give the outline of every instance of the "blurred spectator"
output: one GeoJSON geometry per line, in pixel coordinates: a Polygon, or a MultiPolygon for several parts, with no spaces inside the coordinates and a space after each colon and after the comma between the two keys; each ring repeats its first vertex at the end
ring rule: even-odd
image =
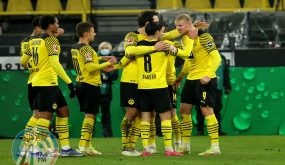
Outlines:
{"type": "MultiPolygon", "coordinates": [[[[228,95],[231,91],[230,75],[229,70],[229,64],[224,55],[221,54],[222,61],[221,64],[216,72],[217,76],[217,81],[216,98],[214,110],[214,112],[219,124],[219,135],[225,135],[221,128],[222,127],[221,116],[221,112],[223,107],[222,103],[222,99],[223,93],[223,91],[225,95],[228,95]]],[[[199,110],[199,106],[194,106],[196,107],[197,115],[197,134],[199,135],[203,135],[204,133],[204,118],[200,109],[199,110]]]]}
{"type": "MultiPolygon", "coordinates": [[[[117,80],[118,76],[118,71],[116,70],[109,72],[107,72],[103,70],[101,70],[101,76],[102,84],[100,88],[101,96],[100,107],[102,115],[102,120],[101,118],[103,132],[103,136],[106,137],[111,137],[113,136],[111,124],[111,114],[110,109],[112,98],[112,85],[113,81],[117,80]]],[[[99,44],[98,49],[98,53],[97,51],[98,56],[109,56],[112,54],[111,49],[112,51],[112,47],[111,43],[107,42],[103,42],[99,44]]]]}

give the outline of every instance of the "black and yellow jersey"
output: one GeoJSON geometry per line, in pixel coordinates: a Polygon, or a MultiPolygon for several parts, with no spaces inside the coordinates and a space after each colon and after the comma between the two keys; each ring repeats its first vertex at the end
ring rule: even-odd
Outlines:
{"type": "MultiPolygon", "coordinates": [[[[124,67],[121,78],[121,82],[137,83],[137,79],[136,81],[137,75],[136,63],[134,60],[134,56],[138,55],[142,55],[147,53],[151,53],[155,51],[154,45],[150,46],[137,46],[137,42],[146,39],[146,36],[141,34],[137,31],[135,31],[127,34],[124,40],[124,44],[125,52],[128,52],[122,59],[120,62],[119,67],[124,67]]],[[[181,36],[177,29],[176,29],[169,32],[163,34],[162,40],[171,39],[177,38],[177,37],[181,36]]]]}
{"type": "MultiPolygon", "coordinates": [[[[166,80],[166,73],[167,61],[168,57],[165,52],[155,52],[147,54],[138,56],[136,56],[136,58],[138,69],[138,89],[150,89],[165,88],[168,86],[166,80]]],[[[142,45],[145,46],[151,46],[155,45],[157,41],[142,40],[137,43],[138,46],[142,45]]]]}
{"type": "MultiPolygon", "coordinates": [[[[120,65],[123,65],[124,67],[122,71],[121,80],[121,82],[133,83],[137,83],[138,74],[137,67],[137,63],[134,56],[126,54],[120,62],[120,65]],[[128,62],[125,62],[126,61],[128,62]]],[[[138,42],[143,40],[147,37],[141,34],[137,31],[135,31],[127,34],[124,40],[124,46],[125,50],[127,47],[136,47],[138,42]]],[[[144,49],[143,47],[142,49],[144,49]]],[[[138,49],[137,51],[139,51],[138,49]]]]}
{"type": "MultiPolygon", "coordinates": [[[[29,41],[33,38],[35,37],[31,35],[32,36],[27,37],[24,39],[22,41],[20,45],[20,56],[22,57],[24,53],[28,51],[27,50],[29,46],[29,41]]],[[[29,73],[29,77],[27,83],[28,84],[30,84],[32,81],[34,75],[33,66],[32,58],[31,57],[28,63],[28,68],[30,75],[29,73]]]]}
{"type": "Polygon", "coordinates": [[[30,40],[29,42],[29,46],[25,54],[31,56],[34,67],[33,68],[34,72],[34,76],[32,80],[32,86],[57,86],[58,84],[58,76],[62,78],[67,84],[71,83],[70,79],[67,75],[59,62],[60,46],[59,42],[55,36],[50,35],[46,33],[42,33],[39,37],[35,37],[30,40]]]}
{"type": "Polygon", "coordinates": [[[78,82],[82,82],[90,84],[96,86],[100,86],[101,84],[100,69],[102,69],[110,65],[110,62],[106,62],[101,64],[98,63],[101,59],[101,58],[97,56],[96,52],[94,50],[90,45],[82,43],[77,43],[71,48],[71,52],[73,63],[75,69],[77,74],[76,81],[78,82]]]}
{"type": "Polygon", "coordinates": [[[187,79],[191,80],[195,80],[200,79],[205,76],[212,78],[216,77],[215,73],[217,69],[220,64],[221,59],[218,51],[214,42],[214,40],[210,34],[208,33],[202,33],[196,38],[194,42],[194,46],[192,52],[188,58],[185,62],[182,72],[188,72],[187,79]]]}

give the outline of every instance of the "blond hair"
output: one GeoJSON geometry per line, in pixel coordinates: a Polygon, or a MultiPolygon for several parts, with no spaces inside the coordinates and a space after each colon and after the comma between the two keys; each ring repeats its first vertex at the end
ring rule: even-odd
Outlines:
{"type": "Polygon", "coordinates": [[[194,25],[195,28],[200,29],[208,29],[210,25],[209,23],[204,21],[198,20],[199,21],[195,21],[193,25],[194,25]]]}
{"type": "Polygon", "coordinates": [[[191,22],[192,20],[189,14],[180,14],[176,16],[175,21],[182,21],[182,20],[191,22]]]}
{"type": "MultiPolygon", "coordinates": [[[[193,24],[195,28],[200,29],[208,29],[209,27],[209,23],[208,23],[204,21],[198,20],[197,22],[196,20],[193,24]]],[[[180,21],[184,20],[185,21],[192,22],[192,19],[189,14],[179,14],[178,16],[177,14],[175,21],[180,21]]]]}

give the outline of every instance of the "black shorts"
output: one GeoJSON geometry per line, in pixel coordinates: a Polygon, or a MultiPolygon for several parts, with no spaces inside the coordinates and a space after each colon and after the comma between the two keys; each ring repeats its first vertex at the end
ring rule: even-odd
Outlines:
{"type": "Polygon", "coordinates": [[[120,95],[121,107],[126,107],[139,108],[138,91],[138,84],[132,83],[121,82],[120,85],[120,95]]]}
{"type": "Polygon", "coordinates": [[[33,88],[31,83],[29,83],[28,86],[27,90],[28,88],[28,100],[31,112],[32,111],[36,110],[35,109],[34,104],[34,102],[36,98],[36,93],[34,87],[33,88]]]}
{"type": "Polygon", "coordinates": [[[36,95],[36,97],[34,101],[34,109],[36,109],[40,111],[40,112],[49,111],[53,112],[59,108],[61,108],[68,105],[61,91],[58,86],[35,86],[37,87],[33,87],[36,95]]]}
{"type": "Polygon", "coordinates": [[[81,82],[77,82],[76,84],[76,88],[77,98],[80,106],[80,110],[81,112],[85,112],[87,114],[96,114],[99,112],[100,96],[100,87],[81,82]]]}
{"type": "Polygon", "coordinates": [[[138,90],[139,94],[140,111],[143,112],[150,112],[154,111],[158,113],[162,113],[170,110],[171,108],[170,102],[170,98],[168,88],[161,88],[159,89],[140,89],[138,90]]]}
{"type": "Polygon", "coordinates": [[[171,108],[177,108],[176,104],[177,100],[176,95],[176,90],[174,90],[172,85],[169,85],[168,88],[170,98],[171,108]]]}
{"type": "Polygon", "coordinates": [[[186,81],[181,93],[181,103],[186,103],[194,105],[202,106],[203,107],[208,106],[213,108],[215,105],[215,92],[217,84],[217,82],[216,78],[214,78],[207,84],[201,84],[200,80],[186,80],[186,81]]]}

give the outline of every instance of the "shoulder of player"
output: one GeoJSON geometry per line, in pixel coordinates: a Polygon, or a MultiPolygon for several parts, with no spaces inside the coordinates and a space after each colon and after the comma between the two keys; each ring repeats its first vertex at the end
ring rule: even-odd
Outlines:
{"type": "Polygon", "coordinates": [[[93,47],[87,44],[81,43],[79,44],[78,45],[79,49],[82,50],[94,51],[93,47]]]}
{"type": "Polygon", "coordinates": [[[29,40],[34,36],[27,36],[29,37],[25,37],[21,42],[22,43],[29,42],[29,40]]]}
{"type": "Polygon", "coordinates": [[[44,40],[49,40],[58,41],[58,40],[55,36],[47,34],[48,33],[44,33],[39,36],[39,37],[43,39],[44,40]]]}
{"type": "Polygon", "coordinates": [[[202,32],[204,31],[200,32],[199,33],[199,38],[205,40],[213,40],[213,38],[211,34],[206,32],[202,32]]]}
{"type": "Polygon", "coordinates": [[[92,55],[96,54],[95,50],[92,48],[93,47],[87,44],[81,44],[83,43],[79,44],[78,43],[78,48],[77,48],[79,51],[81,55],[92,55]]]}
{"type": "Polygon", "coordinates": [[[132,39],[137,40],[138,39],[138,35],[141,34],[137,31],[135,31],[127,33],[124,40],[127,41],[132,38],[132,39]]]}

